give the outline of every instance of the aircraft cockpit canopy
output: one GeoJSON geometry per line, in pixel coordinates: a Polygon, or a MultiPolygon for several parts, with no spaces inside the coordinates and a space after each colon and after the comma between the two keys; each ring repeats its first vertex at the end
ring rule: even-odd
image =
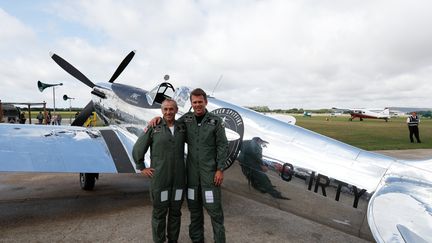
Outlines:
{"type": "Polygon", "coordinates": [[[190,88],[182,86],[182,87],[177,88],[172,99],[176,101],[178,106],[181,107],[183,107],[190,104],[188,103],[191,91],[190,88]]]}
{"type": "Polygon", "coordinates": [[[170,98],[173,97],[175,90],[171,83],[164,82],[154,88],[148,92],[146,96],[148,103],[152,105],[155,103],[161,104],[166,98],[170,98]]]}

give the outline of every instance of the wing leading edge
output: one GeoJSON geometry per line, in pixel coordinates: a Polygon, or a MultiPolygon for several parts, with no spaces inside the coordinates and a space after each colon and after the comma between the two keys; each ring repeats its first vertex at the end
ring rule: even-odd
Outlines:
{"type": "Polygon", "coordinates": [[[383,178],[378,189],[370,200],[368,210],[368,223],[376,241],[381,242],[432,242],[432,205],[432,183],[429,181],[432,176],[431,171],[414,169],[410,164],[403,164],[405,165],[392,166],[383,178]]]}
{"type": "Polygon", "coordinates": [[[136,173],[130,155],[131,149],[130,145],[134,142],[129,140],[137,139],[124,134],[122,130],[116,127],[103,128],[99,129],[90,129],[81,127],[63,126],[53,126],[6,124],[0,124],[0,171],[7,172],[65,172],[72,173],[76,172],[81,173],[136,173]]]}

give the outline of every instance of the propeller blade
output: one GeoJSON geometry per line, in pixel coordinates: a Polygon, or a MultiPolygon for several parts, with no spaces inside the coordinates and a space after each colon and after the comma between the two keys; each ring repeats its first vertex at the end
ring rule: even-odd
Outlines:
{"type": "Polygon", "coordinates": [[[109,81],[111,83],[113,83],[117,78],[123,71],[132,59],[134,56],[136,52],[136,50],[134,50],[129,53],[120,64],[109,81]]]}
{"type": "Polygon", "coordinates": [[[91,81],[83,74],[77,69],[65,60],[56,54],[52,52],[51,57],[61,68],[62,68],[71,75],[85,84],[91,88],[92,88],[96,85],[91,81]]]}
{"type": "Polygon", "coordinates": [[[83,125],[88,118],[89,117],[91,116],[94,109],[93,101],[90,101],[84,108],[80,113],[75,119],[72,123],[71,126],[83,126],[83,125]]]}

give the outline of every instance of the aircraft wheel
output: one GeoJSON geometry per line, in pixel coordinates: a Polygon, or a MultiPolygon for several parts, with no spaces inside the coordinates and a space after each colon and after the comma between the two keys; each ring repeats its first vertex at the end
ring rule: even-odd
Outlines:
{"type": "Polygon", "coordinates": [[[95,185],[96,177],[97,179],[98,175],[97,173],[80,173],[80,183],[81,189],[86,190],[93,190],[95,185]]]}
{"type": "Polygon", "coordinates": [[[360,118],[360,121],[363,121],[363,118],[360,118]]]}
{"type": "Polygon", "coordinates": [[[352,121],[354,119],[350,118],[349,117],[349,121],[352,121]]]}

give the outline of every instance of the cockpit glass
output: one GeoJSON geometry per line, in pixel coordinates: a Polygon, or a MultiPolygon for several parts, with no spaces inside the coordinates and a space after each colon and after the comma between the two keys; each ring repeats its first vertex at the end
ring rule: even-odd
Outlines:
{"type": "Polygon", "coordinates": [[[161,104],[166,98],[170,98],[173,97],[174,94],[174,90],[173,86],[169,83],[162,83],[154,88],[150,91],[149,91],[147,95],[147,99],[149,104],[157,103],[161,104]]]}
{"type": "Polygon", "coordinates": [[[156,96],[157,92],[159,88],[159,86],[154,87],[151,91],[150,90],[147,94],[147,99],[149,104],[152,104],[154,99],[156,96]]]}
{"type": "Polygon", "coordinates": [[[179,108],[179,111],[187,112],[189,110],[190,106],[189,100],[190,92],[191,92],[189,88],[187,87],[180,87],[178,88],[177,88],[174,94],[172,99],[176,101],[179,108]]]}

